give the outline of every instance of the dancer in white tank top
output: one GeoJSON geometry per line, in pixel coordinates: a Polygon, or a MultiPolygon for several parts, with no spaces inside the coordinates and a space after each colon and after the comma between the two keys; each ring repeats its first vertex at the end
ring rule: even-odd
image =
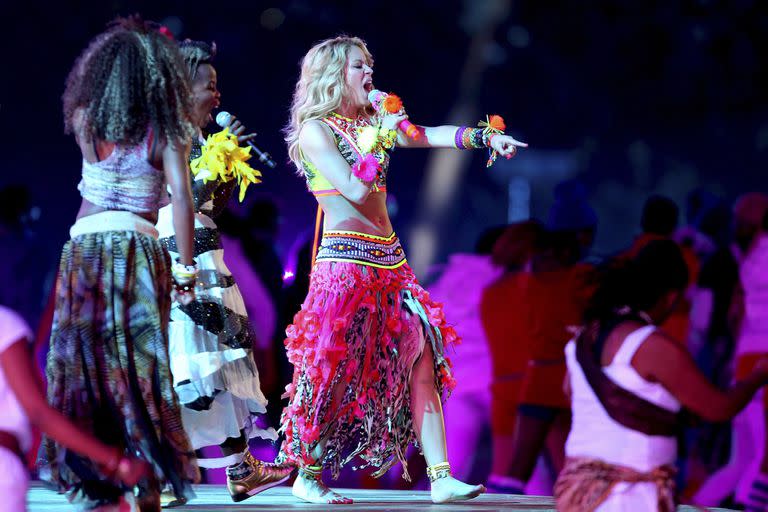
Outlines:
{"type": "Polygon", "coordinates": [[[573,421],[566,447],[567,462],[555,487],[557,510],[564,512],[593,510],[615,512],[647,510],[672,511],[675,506],[674,471],[673,464],[677,450],[675,434],[679,424],[678,413],[682,407],[709,421],[724,421],[733,417],[768,379],[768,360],[761,360],[749,376],[726,392],[716,389],[703,376],[686,350],[653,326],[664,321],[687,285],[687,269],[679,248],[671,241],[652,241],[627,266],[610,268],[601,273],[601,281],[585,316],[583,330],[565,349],[569,374],[566,384],[570,387],[573,421]]]}

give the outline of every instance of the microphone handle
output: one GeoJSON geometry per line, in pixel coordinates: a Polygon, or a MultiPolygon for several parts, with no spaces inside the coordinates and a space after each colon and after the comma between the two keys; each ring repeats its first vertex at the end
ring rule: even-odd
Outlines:
{"type": "Polygon", "coordinates": [[[250,140],[246,142],[252,149],[259,160],[261,162],[270,168],[275,168],[276,164],[272,158],[268,153],[261,150],[250,140]]]}
{"type": "Polygon", "coordinates": [[[406,134],[410,138],[417,141],[420,137],[420,133],[417,127],[407,119],[399,122],[398,128],[406,134]]]}

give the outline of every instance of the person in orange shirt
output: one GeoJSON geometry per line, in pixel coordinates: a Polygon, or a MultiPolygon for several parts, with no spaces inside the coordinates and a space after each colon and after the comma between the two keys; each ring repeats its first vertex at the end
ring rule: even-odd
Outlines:
{"type": "Polygon", "coordinates": [[[564,461],[563,449],[570,424],[570,406],[562,388],[566,372],[564,347],[572,335],[571,328],[579,325],[584,308],[589,297],[591,265],[582,263],[594,239],[598,219],[586,200],[586,190],[577,180],[560,183],[554,190],[555,199],[547,224],[548,231],[543,237],[540,249],[532,260],[532,268],[522,289],[524,306],[521,311],[524,322],[519,329],[527,343],[528,359],[523,378],[512,440],[511,461],[505,490],[514,493],[522,493],[531,477],[538,457],[549,438],[549,454],[555,470],[559,471],[564,461]]]}
{"type": "MultiPolygon", "coordinates": [[[[652,195],[646,201],[643,208],[641,221],[642,233],[636,237],[632,245],[622,256],[633,259],[651,240],[671,239],[678,225],[679,217],[679,209],[672,199],[659,195],[652,195]]],[[[691,305],[688,296],[683,296],[675,309],[665,321],[661,327],[667,335],[683,344],[687,343],[689,328],[689,317],[691,305]]],[[[692,246],[679,244],[685,262],[688,269],[689,281],[689,287],[697,282],[700,269],[700,263],[692,246]]]]}
{"type": "Polygon", "coordinates": [[[491,396],[491,422],[493,453],[492,469],[486,487],[492,492],[506,492],[508,473],[512,460],[512,439],[520,393],[529,353],[528,340],[524,335],[526,316],[526,282],[530,269],[530,261],[540,243],[543,227],[538,221],[526,221],[508,226],[493,248],[492,260],[495,264],[507,270],[502,276],[484,290],[480,305],[480,316],[488,344],[492,369],[491,396]]]}

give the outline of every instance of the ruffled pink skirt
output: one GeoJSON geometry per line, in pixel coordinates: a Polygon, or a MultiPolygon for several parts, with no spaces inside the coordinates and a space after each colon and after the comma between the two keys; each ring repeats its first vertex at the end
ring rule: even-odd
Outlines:
{"type": "Polygon", "coordinates": [[[387,238],[344,232],[326,233],[312,274],[308,296],[286,332],[285,345],[289,360],[294,366],[293,382],[286,387],[289,403],[282,415],[281,429],[286,438],[282,448],[283,458],[300,465],[321,463],[337,477],[342,466],[355,459],[363,461],[356,469],[374,466],[378,477],[398,461],[403,464],[405,478],[409,479],[405,455],[408,445],[416,442],[410,410],[410,381],[412,370],[428,342],[431,346],[437,390],[445,399],[455,383],[451,375],[450,362],[445,356],[445,348],[458,341],[454,329],[446,324],[441,305],[432,301],[427,291],[420,286],[402,254],[402,249],[394,234],[387,238]],[[313,452],[321,439],[325,442],[319,462],[313,452]]]}

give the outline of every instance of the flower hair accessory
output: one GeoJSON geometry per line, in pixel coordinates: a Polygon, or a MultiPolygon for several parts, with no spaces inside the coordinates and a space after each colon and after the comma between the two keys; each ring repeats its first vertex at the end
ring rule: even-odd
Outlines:
{"type": "MultiPolygon", "coordinates": [[[[495,115],[487,115],[485,121],[481,121],[478,123],[478,127],[482,128],[483,138],[484,145],[490,148],[490,143],[493,136],[499,134],[503,134],[506,127],[504,120],[500,115],[493,114],[495,115]]],[[[496,161],[498,154],[496,150],[492,149],[491,148],[489,158],[486,165],[489,167],[496,161]]]]}
{"type": "Polygon", "coordinates": [[[203,171],[207,171],[207,175],[203,178],[204,182],[219,180],[226,182],[236,179],[239,186],[239,202],[243,201],[246,189],[252,183],[260,183],[261,172],[251,167],[246,161],[251,158],[250,147],[239,147],[237,137],[229,132],[228,128],[207,137],[206,143],[202,147],[202,155],[189,163],[194,176],[203,171]]]}
{"type": "Polygon", "coordinates": [[[375,156],[369,153],[360,157],[352,167],[352,174],[365,183],[371,183],[376,179],[377,175],[381,168],[379,162],[375,156]]]}

